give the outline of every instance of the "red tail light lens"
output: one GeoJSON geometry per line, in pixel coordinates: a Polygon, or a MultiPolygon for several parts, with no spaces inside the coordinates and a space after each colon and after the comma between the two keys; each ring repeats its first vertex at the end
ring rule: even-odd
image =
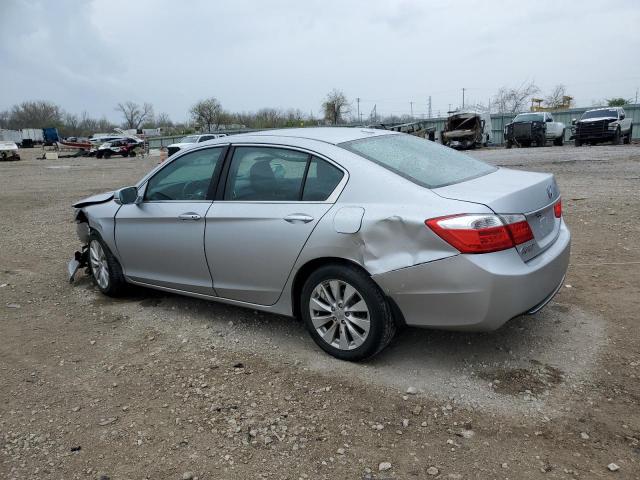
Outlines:
{"type": "Polygon", "coordinates": [[[562,203],[560,198],[554,206],[554,213],[556,218],[561,218],[562,216],[562,203]]]}
{"type": "Polygon", "coordinates": [[[488,253],[507,249],[528,241],[534,238],[528,223],[523,215],[506,215],[502,217],[495,215],[473,214],[464,214],[442,217],[426,220],[425,224],[440,237],[462,253],[488,253]]]}

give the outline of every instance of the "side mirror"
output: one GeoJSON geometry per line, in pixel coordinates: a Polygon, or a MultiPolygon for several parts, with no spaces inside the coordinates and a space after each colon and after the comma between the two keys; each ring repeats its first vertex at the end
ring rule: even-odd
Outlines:
{"type": "Polygon", "coordinates": [[[132,187],[126,187],[121,189],[117,191],[115,196],[116,202],[122,205],[126,205],[131,204],[138,203],[138,191],[136,187],[130,186],[132,187]]]}
{"type": "Polygon", "coordinates": [[[571,124],[574,125],[577,123],[577,119],[573,118],[571,121],[571,124]]]}
{"type": "Polygon", "coordinates": [[[553,119],[549,117],[547,117],[546,120],[547,123],[553,122],[553,119]]]}
{"type": "Polygon", "coordinates": [[[621,121],[623,119],[625,119],[625,115],[626,117],[625,113],[621,113],[620,116],[621,121]]]}

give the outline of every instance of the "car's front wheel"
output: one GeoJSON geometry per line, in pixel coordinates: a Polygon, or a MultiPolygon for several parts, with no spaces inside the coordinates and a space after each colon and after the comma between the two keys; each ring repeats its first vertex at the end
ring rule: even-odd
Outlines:
{"type": "Polygon", "coordinates": [[[126,285],[126,281],[120,265],[118,261],[110,251],[98,234],[94,233],[90,235],[89,246],[89,262],[92,275],[97,286],[103,294],[114,297],[120,296],[124,292],[126,285]]]}
{"type": "Polygon", "coordinates": [[[324,350],[333,356],[343,360],[355,361],[365,359],[378,353],[390,343],[396,333],[396,325],[387,299],[372,279],[365,273],[353,266],[339,265],[327,265],[313,272],[303,286],[301,296],[301,308],[304,321],[314,341],[324,350]]]}

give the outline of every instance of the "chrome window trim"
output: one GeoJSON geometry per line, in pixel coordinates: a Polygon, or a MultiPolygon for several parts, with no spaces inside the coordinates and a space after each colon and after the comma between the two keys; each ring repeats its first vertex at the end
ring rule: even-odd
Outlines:
{"type": "Polygon", "coordinates": [[[349,171],[344,167],[338,163],[322,154],[308,148],[280,144],[270,143],[242,142],[244,143],[231,143],[232,147],[255,147],[276,148],[296,151],[317,157],[329,163],[343,172],[343,177],[326,200],[322,201],[313,201],[291,200],[278,201],[268,200],[263,201],[253,200],[214,200],[217,202],[251,204],[331,204],[335,203],[344,189],[350,177],[349,171]]]}

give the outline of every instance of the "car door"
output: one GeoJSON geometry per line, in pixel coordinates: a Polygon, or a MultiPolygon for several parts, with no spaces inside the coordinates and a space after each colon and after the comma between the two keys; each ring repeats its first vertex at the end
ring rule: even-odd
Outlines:
{"type": "Polygon", "coordinates": [[[346,173],[336,165],[303,151],[277,147],[245,145],[235,147],[228,165],[224,189],[207,214],[205,241],[205,250],[212,274],[216,293],[220,297],[262,305],[272,305],[278,300],[296,259],[314,228],[331,207],[346,178],[346,173]]]}
{"type": "Polygon", "coordinates": [[[204,245],[205,217],[212,203],[213,194],[227,147],[218,146],[188,152],[172,160],[150,177],[140,189],[144,196],[140,203],[121,206],[116,215],[115,237],[117,247],[125,273],[132,280],[157,286],[205,294],[214,295],[212,280],[205,257],[204,245]]]}

